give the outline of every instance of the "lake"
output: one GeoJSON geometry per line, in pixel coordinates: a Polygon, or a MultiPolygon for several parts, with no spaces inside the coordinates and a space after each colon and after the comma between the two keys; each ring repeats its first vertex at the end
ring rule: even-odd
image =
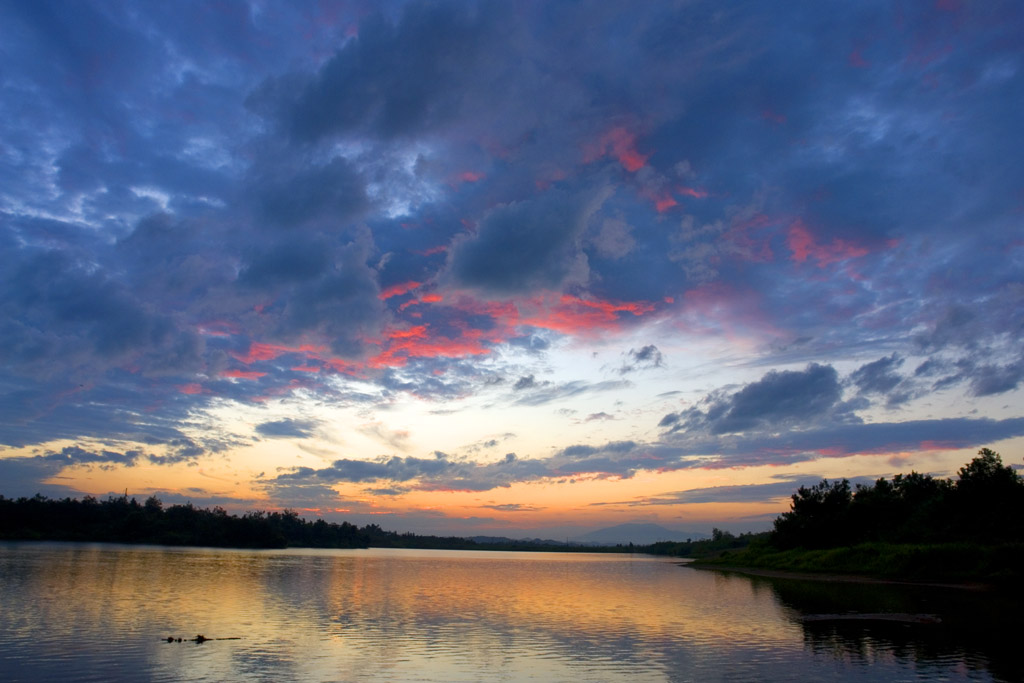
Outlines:
{"type": "Polygon", "coordinates": [[[0,678],[7,681],[124,680],[185,681],[795,681],[1023,680],[1016,604],[997,594],[971,590],[767,579],[681,567],[676,560],[639,555],[565,554],[377,549],[260,551],[95,544],[2,542],[0,546],[0,678]],[[863,615],[894,614],[935,615],[941,622],[849,618],[851,612],[863,615]],[[212,640],[189,643],[199,633],[212,640]]]}

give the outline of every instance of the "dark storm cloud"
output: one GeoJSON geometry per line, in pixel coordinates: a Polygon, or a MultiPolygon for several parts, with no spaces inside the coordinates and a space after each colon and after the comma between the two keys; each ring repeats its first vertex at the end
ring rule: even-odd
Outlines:
{"type": "Polygon", "coordinates": [[[619,374],[625,374],[642,369],[649,368],[662,367],[664,359],[663,355],[655,345],[651,344],[638,349],[630,349],[627,355],[627,359],[619,370],[619,374]]]}
{"type": "Polygon", "coordinates": [[[1024,417],[999,420],[960,418],[881,423],[825,425],[801,431],[790,431],[779,434],[758,434],[723,438],[700,434],[674,435],[665,441],[665,452],[688,466],[719,467],[789,464],[825,457],[842,457],[847,455],[910,452],[933,449],[948,450],[979,447],[1001,440],[1024,435],[1024,417]]]}
{"type": "Polygon", "coordinates": [[[435,453],[434,458],[398,457],[384,457],[371,461],[344,459],[337,460],[329,467],[318,469],[299,467],[279,475],[271,482],[271,486],[288,485],[297,482],[317,481],[358,483],[384,481],[405,484],[416,482],[415,486],[401,487],[422,490],[471,490],[484,491],[499,487],[506,487],[518,481],[530,481],[550,475],[543,462],[519,459],[512,453],[496,463],[484,464],[451,458],[443,453],[435,453]]]}
{"type": "Polygon", "coordinates": [[[166,455],[157,455],[137,449],[119,451],[107,449],[92,449],[79,446],[67,446],[58,451],[48,451],[41,455],[0,458],[0,479],[3,483],[3,495],[12,497],[33,495],[38,492],[51,497],[79,496],[80,492],[60,483],[48,484],[43,482],[56,478],[59,482],[61,472],[65,467],[81,466],[109,469],[116,467],[134,467],[140,464],[170,465],[192,461],[206,450],[188,439],[177,439],[167,445],[166,455]]]}
{"type": "Polygon", "coordinates": [[[903,378],[894,371],[903,364],[903,359],[893,354],[862,366],[852,373],[849,378],[859,391],[865,393],[887,393],[896,387],[903,378]]]}
{"type": "Polygon", "coordinates": [[[672,426],[671,431],[684,430],[700,430],[715,435],[721,435],[763,430],[770,432],[787,428],[808,426],[833,419],[856,420],[841,401],[842,392],[838,374],[833,367],[812,363],[802,371],[771,371],[762,378],[731,394],[718,393],[707,396],[699,406],[677,414],[666,415],[660,422],[660,426],[672,426]]]}
{"type": "Polygon", "coordinates": [[[317,423],[307,420],[283,419],[259,424],[255,427],[255,431],[261,435],[266,437],[277,438],[302,438],[309,437],[316,429],[317,423]]]}
{"type": "Polygon", "coordinates": [[[48,461],[65,465],[88,464],[118,464],[133,466],[145,455],[139,451],[118,452],[106,450],[96,452],[86,450],[77,446],[68,446],[57,452],[51,452],[42,457],[48,461]]]}
{"type": "Polygon", "coordinates": [[[886,406],[893,407],[907,403],[919,393],[914,387],[911,380],[903,377],[896,371],[904,364],[904,359],[894,353],[887,356],[866,364],[857,369],[848,377],[847,381],[856,387],[860,395],[881,395],[886,397],[886,406]]]}
{"type": "Polygon", "coordinates": [[[1014,363],[1001,366],[988,364],[978,367],[973,373],[970,385],[971,391],[974,396],[986,396],[1000,394],[1016,389],[1024,379],[1024,358],[1014,363]]]}
{"type": "Polygon", "coordinates": [[[245,265],[239,274],[239,282],[246,285],[273,290],[283,284],[291,284],[315,279],[322,275],[331,264],[330,253],[326,246],[316,240],[311,240],[305,243],[296,243],[293,239],[280,243],[268,245],[265,251],[250,255],[245,265]]]}
{"type": "Polygon", "coordinates": [[[8,349],[15,351],[11,360],[33,367],[33,359],[56,359],[66,367],[69,361],[111,363],[140,351],[156,364],[169,354],[189,355],[198,351],[199,341],[188,332],[178,330],[173,319],[146,302],[138,300],[133,291],[114,278],[60,251],[26,250],[20,263],[15,263],[0,280],[3,296],[0,305],[8,322],[2,326],[8,349]]]}
{"type": "Polygon", "coordinates": [[[385,480],[399,482],[405,482],[422,477],[437,476],[457,465],[444,457],[440,456],[428,459],[409,457],[394,457],[368,461],[341,459],[334,461],[330,467],[317,470],[305,467],[297,468],[295,472],[279,475],[277,480],[299,480],[313,477],[334,482],[338,481],[351,482],[367,482],[385,480]]]}
{"type": "MultiPolygon", "coordinates": [[[[167,444],[185,438],[181,429],[194,422],[189,413],[194,404],[160,376],[139,386],[132,374],[110,371],[113,383],[96,385],[81,383],[95,376],[91,370],[82,370],[82,377],[54,377],[44,381],[37,378],[7,377],[0,384],[0,444],[19,447],[60,439],[71,440],[83,438],[135,441],[149,445],[167,444]],[[157,386],[164,387],[162,399],[155,399],[150,392],[157,386]]],[[[227,443],[237,447],[238,443],[229,433],[207,434],[207,447],[212,451],[222,450],[216,445],[227,443]]]]}
{"type": "Polygon", "coordinates": [[[956,305],[951,307],[933,324],[928,332],[917,336],[918,344],[926,350],[931,349],[941,349],[951,346],[974,347],[978,342],[977,326],[978,320],[978,314],[962,306],[956,305]]]}
{"type": "Polygon", "coordinates": [[[448,271],[455,285],[478,290],[486,294],[504,296],[547,290],[559,291],[567,285],[585,283],[589,275],[587,259],[581,248],[580,239],[589,217],[599,207],[602,197],[569,196],[554,190],[535,199],[499,206],[483,217],[478,233],[457,239],[449,253],[448,271]]]}
{"type": "Polygon", "coordinates": [[[486,84],[476,79],[493,57],[494,42],[502,42],[498,14],[506,11],[500,3],[413,3],[404,10],[396,24],[378,13],[361,22],[358,38],[351,41],[324,65],[312,82],[304,87],[289,114],[290,132],[299,140],[313,140],[334,133],[363,132],[387,138],[424,132],[447,123],[461,114],[464,99],[486,84]]]}
{"type": "Polygon", "coordinates": [[[274,156],[260,162],[261,170],[249,181],[254,203],[259,207],[259,212],[270,224],[284,228],[298,227],[313,221],[345,222],[367,207],[368,201],[364,183],[353,163],[342,157],[337,157],[320,166],[274,156]]]}
{"type": "Polygon", "coordinates": [[[370,488],[364,489],[365,493],[376,496],[398,496],[406,494],[411,490],[409,488],[401,487],[382,487],[378,488],[370,488]]]}
{"type": "Polygon", "coordinates": [[[518,391],[526,389],[530,389],[536,387],[538,384],[533,374],[529,375],[523,376],[518,379],[513,386],[513,391],[518,391]]]}
{"type": "Polygon", "coordinates": [[[988,361],[1001,354],[988,347],[983,347],[953,359],[933,357],[919,365],[914,372],[914,379],[932,379],[931,389],[939,390],[965,385],[970,396],[979,397],[997,395],[1015,390],[1024,380],[1024,356],[1020,356],[1004,364],[995,364],[988,361]]]}
{"type": "Polygon", "coordinates": [[[384,320],[384,306],[378,297],[379,289],[376,273],[367,262],[372,248],[370,237],[365,235],[336,250],[333,266],[320,277],[303,283],[290,292],[280,316],[278,325],[273,331],[278,338],[297,340],[305,333],[314,332],[329,340],[333,350],[344,357],[357,356],[365,347],[364,339],[377,334],[384,320]]]}

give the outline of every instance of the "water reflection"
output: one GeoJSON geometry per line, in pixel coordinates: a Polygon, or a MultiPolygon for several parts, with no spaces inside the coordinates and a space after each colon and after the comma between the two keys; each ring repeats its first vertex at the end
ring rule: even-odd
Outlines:
{"type": "Polygon", "coordinates": [[[991,676],[999,680],[1024,681],[1024,663],[1018,655],[1022,600],[1020,595],[1008,590],[985,590],[953,587],[795,580],[791,579],[751,577],[752,583],[768,586],[786,610],[786,615],[792,622],[801,624],[808,649],[854,666],[900,661],[927,678],[941,679],[943,672],[952,672],[969,679],[986,680],[991,676]]]}
{"type": "MultiPolygon", "coordinates": [[[[662,558],[621,555],[578,555],[382,550],[241,551],[95,545],[0,543],[0,678],[7,680],[443,680],[447,681],[592,680],[686,681],[773,680],[983,679],[1003,663],[961,639],[948,643],[928,632],[907,638],[901,625],[892,626],[807,623],[801,616],[846,609],[829,590],[681,568],[662,558]],[[242,640],[166,643],[166,636],[193,638],[198,634],[242,640]]],[[[899,603],[906,598],[871,591],[872,609],[921,607],[899,603]]],[[[858,605],[866,605],[847,588],[839,592],[858,605]]]]}

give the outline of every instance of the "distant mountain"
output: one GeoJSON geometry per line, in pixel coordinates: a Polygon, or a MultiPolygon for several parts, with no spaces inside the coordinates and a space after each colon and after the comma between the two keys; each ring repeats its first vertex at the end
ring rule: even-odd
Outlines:
{"type": "Polygon", "coordinates": [[[513,538],[502,536],[486,536],[480,535],[468,538],[478,544],[507,544],[511,545],[516,544],[529,544],[551,546],[565,545],[565,540],[560,541],[552,539],[530,538],[513,538]]]}
{"type": "Polygon", "coordinates": [[[699,540],[709,538],[708,534],[697,532],[672,530],[654,523],[627,523],[597,530],[575,537],[573,541],[584,544],[602,545],[609,544],[624,544],[647,545],[661,541],[674,541],[699,540]]]}

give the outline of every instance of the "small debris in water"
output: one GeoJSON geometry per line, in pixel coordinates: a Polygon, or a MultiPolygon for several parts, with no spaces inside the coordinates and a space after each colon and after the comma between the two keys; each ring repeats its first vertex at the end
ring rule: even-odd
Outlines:
{"type": "Polygon", "coordinates": [[[844,614],[818,614],[804,615],[801,621],[808,622],[837,621],[885,621],[906,623],[935,624],[941,623],[941,619],[938,615],[928,614],[886,613],[848,613],[844,614]]]}
{"type": "Polygon", "coordinates": [[[200,644],[208,641],[217,640],[238,640],[242,637],[232,637],[210,638],[198,633],[195,638],[189,639],[185,639],[178,637],[168,636],[165,641],[169,643],[193,642],[200,644]]]}

